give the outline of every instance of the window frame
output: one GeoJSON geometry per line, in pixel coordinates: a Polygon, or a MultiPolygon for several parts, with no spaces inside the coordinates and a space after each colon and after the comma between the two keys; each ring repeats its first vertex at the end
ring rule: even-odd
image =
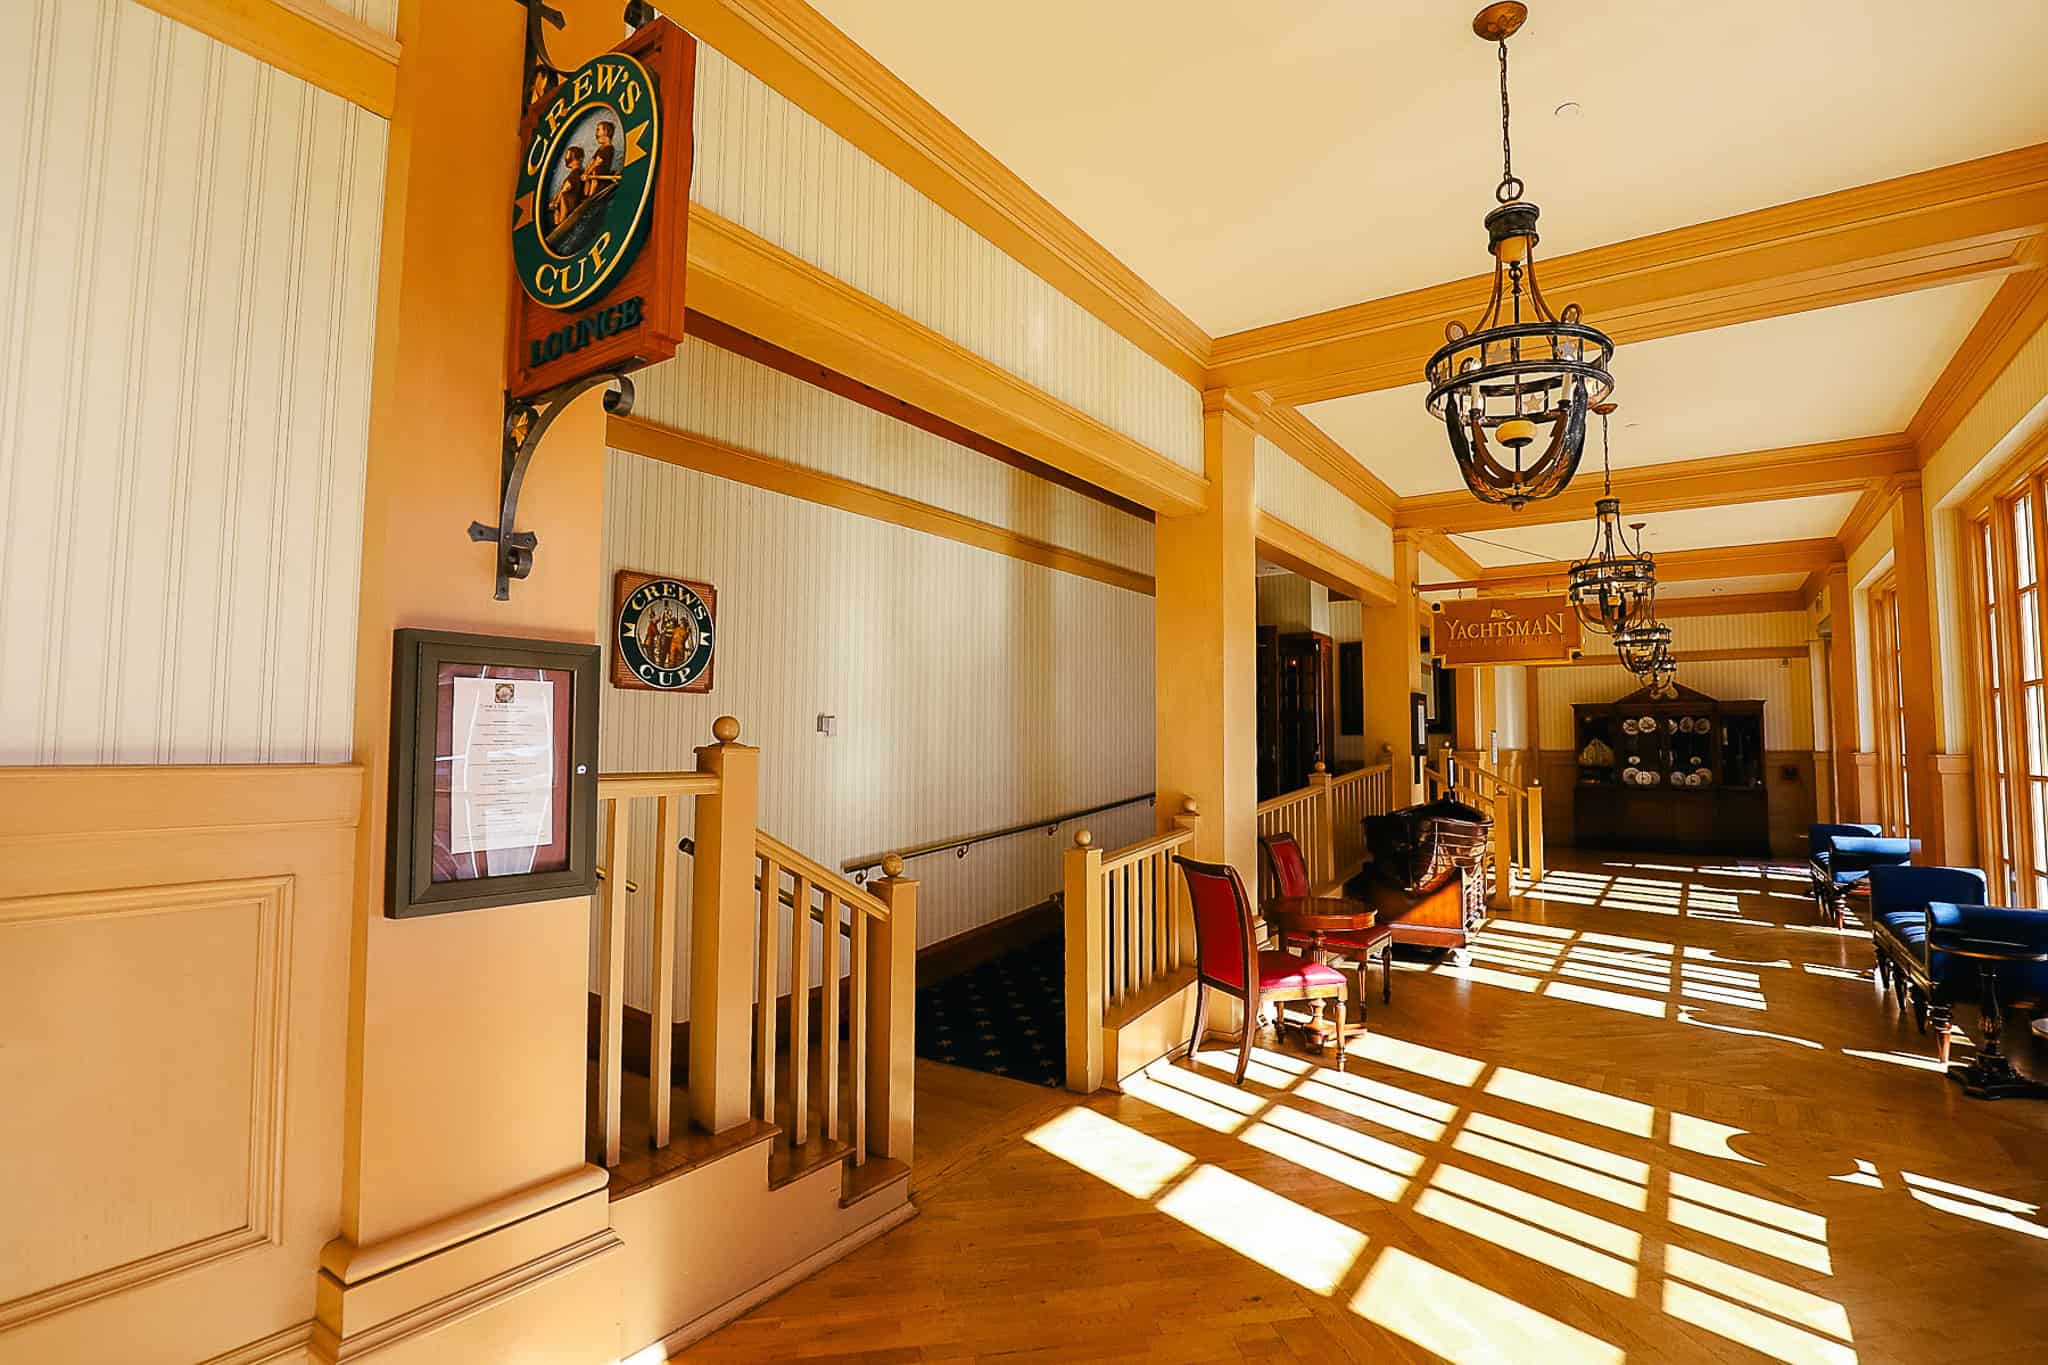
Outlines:
{"type": "Polygon", "coordinates": [[[1980,858],[1994,896],[2005,904],[2048,906],[2048,637],[2048,543],[2048,452],[2036,450],[2017,471],[1995,480],[1963,509],[1965,574],[1970,594],[1973,639],[1971,689],[1977,737],[1975,770],[1980,858]],[[2023,616],[2031,619],[2031,636],[2024,628],[2023,616]]]}

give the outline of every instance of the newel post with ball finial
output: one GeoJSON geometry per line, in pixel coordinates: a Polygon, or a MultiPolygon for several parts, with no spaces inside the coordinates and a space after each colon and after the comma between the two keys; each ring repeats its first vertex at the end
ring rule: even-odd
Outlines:
{"type": "Polygon", "coordinates": [[[697,797],[690,958],[689,1102],[692,1121],[705,1132],[720,1133],[751,1119],[751,1064],[759,749],[739,743],[740,722],[724,715],[713,723],[714,744],[696,748],[697,771],[717,778],[717,790],[697,797]]]}
{"type": "Polygon", "coordinates": [[[916,957],[919,881],[904,875],[904,858],[892,852],[882,859],[883,877],[868,886],[888,908],[890,917],[869,927],[865,959],[868,1063],[866,1069],[867,1144],[870,1156],[910,1162],[914,1125],[916,957]]]}
{"type": "Polygon", "coordinates": [[[1066,1088],[1077,1093],[1091,1093],[1102,1085],[1104,1057],[1102,1024],[1105,1006],[1105,960],[1102,852],[1089,829],[1080,829],[1063,856],[1063,907],[1065,926],[1065,988],[1066,1088]]]}

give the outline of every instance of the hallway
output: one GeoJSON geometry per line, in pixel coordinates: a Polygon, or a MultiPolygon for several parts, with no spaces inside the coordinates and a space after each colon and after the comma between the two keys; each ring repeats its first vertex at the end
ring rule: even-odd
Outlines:
{"type": "MultiPolygon", "coordinates": [[[[2039,1360],[2048,1337],[2048,1107],[1968,1101],[1932,1064],[1933,1042],[1896,1014],[1871,980],[1868,934],[1819,926],[1799,868],[1579,854],[1492,923],[1465,966],[1406,961],[1344,1073],[1265,1049],[1240,1090],[1227,1084],[1232,1055],[1211,1049],[1193,1067],[1160,1065],[1116,1095],[1019,1110],[1006,1126],[994,1104],[963,1115],[983,1125],[966,1157],[920,1167],[920,1217],[677,1357],[682,1360],[1401,1360],[1921,1362],[2039,1360]]],[[[2017,1027],[2007,1037],[2023,1068],[2044,1060],[2017,1027]]],[[[920,1068],[922,1094],[943,1068],[920,1068]]]]}

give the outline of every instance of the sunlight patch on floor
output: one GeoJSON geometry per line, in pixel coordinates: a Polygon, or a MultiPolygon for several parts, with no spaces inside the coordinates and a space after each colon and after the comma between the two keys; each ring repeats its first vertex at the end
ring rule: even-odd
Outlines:
{"type": "Polygon", "coordinates": [[[1382,1251],[1351,1303],[1352,1310],[1366,1319],[1458,1365],[1488,1365],[1507,1360],[1541,1361],[1561,1365],[1622,1365],[1627,1355],[1622,1349],[1395,1247],[1382,1251]]]}
{"type": "Polygon", "coordinates": [[[1195,1164],[1191,1155],[1085,1107],[1067,1110],[1023,1135],[1025,1141],[1134,1197],[1149,1199],[1195,1164]]]}
{"type": "Polygon", "coordinates": [[[1333,1293],[1368,1244],[1365,1234],[1216,1166],[1202,1165],[1155,1201],[1157,1209],[1217,1242],[1318,1294],[1333,1293]]]}

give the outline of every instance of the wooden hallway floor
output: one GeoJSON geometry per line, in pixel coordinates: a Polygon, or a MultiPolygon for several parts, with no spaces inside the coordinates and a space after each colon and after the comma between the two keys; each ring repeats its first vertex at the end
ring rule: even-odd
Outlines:
{"type": "MultiPolygon", "coordinates": [[[[1038,1090],[1035,1110],[986,1093],[920,1110],[918,1219],[764,1305],[678,1358],[688,1362],[1153,1360],[1745,1362],[2041,1362],[2048,1347],[2048,1102],[1972,1102],[1933,1065],[1933,1042],[1896,1014],[1871,980],[1868,934],[1820,926],[1798,869],[1635,855],[1570,858],[1489,927],[1468,963],[1404,962],[1347,1070],[1266,1048],[1240,1090],[1228,1083],[1235,1054],[1213,1049],[1086,1101],[1038,1090]],[[947,1154],[936,1177],[923,1169],[928,1150],[947,1154]]],[[[2022,1066],[2048,1072],[2048,1055],[2017,1026],[2006,1037],[2022,1066]]]]}

